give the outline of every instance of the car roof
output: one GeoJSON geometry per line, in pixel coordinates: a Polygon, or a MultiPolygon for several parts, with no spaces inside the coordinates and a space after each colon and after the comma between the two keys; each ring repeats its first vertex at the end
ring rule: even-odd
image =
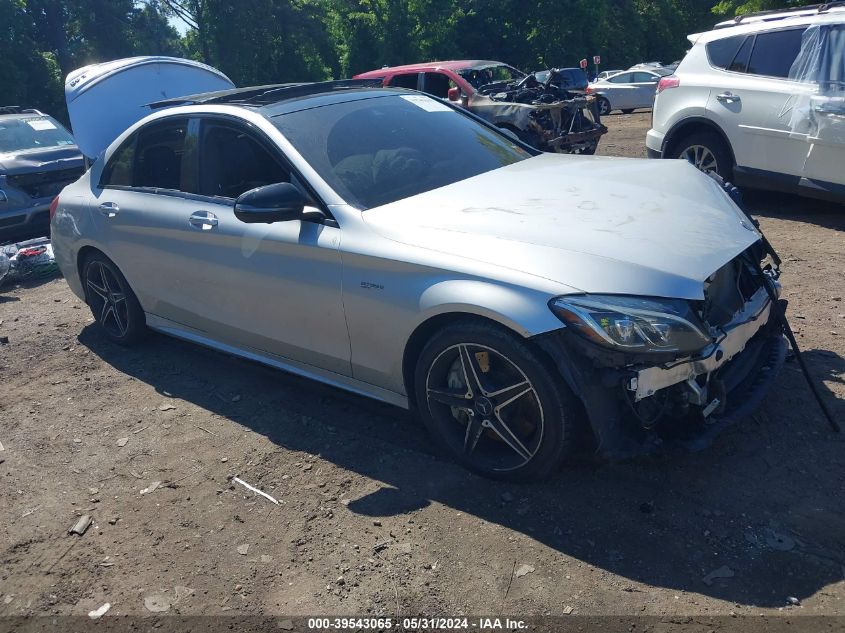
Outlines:
{"type": "Polygon", "coordinates": [[[840,1],[821,4],[815,4],[783,9],[766,10],[739,15],[732,19],[721,22],[715,25],[714,29],[728,28],[740,24],[756,23],[757,24],[764,23],[797,17],[808,17],[812,18],[831,13],[839,12],[845,10],[845,2],[840,1]]]}
{"type": "Polygon", "coordinates": [[[182,105],[200,105],[207,104],[240,106],[259,109],[285,103],[307,101],[313,99],[323,99],[333,94],[337,101],[343,101],[351,93],[366,91],[377,91],[383,93],[395,93],[416,92],[399,88],[383,88],[381,83],[373,80],[353,80],[276,84],[238,88],[202,93],[166,99],[147,104],[151,110],[182,105]]]}
{"type": "Polygon", "coordinates": [[[809,9],[766,13],[746,17],[741,20],[731,20],[719,23],[710,31],[688,35],[688,39],[694,44],[705,43],[737,35],[756,33],[761,31],[813,25],[835,24],[845,22],[845,6],[833,6],[824,11],[819,11],[819,4],[809,9]]]}
{"type": "Polygon", "coordinates": [[[0,118],[9,119],[9,118],[38,117],[45,117],[50,115],[48,115],[36,109],[22,109],[18,106],[0,106],[0,118]]]}
{"type": "Polygon", "coordinates": [[[376,78],[398,72],[420,72],[441,69],[456,71],[479,66],[502,65],[507,65],[502,62],[487,60],[452,60],[448,61],[436,61],[388,67],[378,69],[355,75],[354,79],[376,78]]]}
{"type": "Polygon", "coordinates": [[[380,82],[375,83],[371,80],[342,80],[334,81],[294,84],[277,84],[211,92],[170,99],[148,104],[152,110],[181,106],[222,105],[248,108],[268,117],[339,103],[372,98],[406,94],[419,94],[414,90],[392,87],[382,87],[380,82]]]}

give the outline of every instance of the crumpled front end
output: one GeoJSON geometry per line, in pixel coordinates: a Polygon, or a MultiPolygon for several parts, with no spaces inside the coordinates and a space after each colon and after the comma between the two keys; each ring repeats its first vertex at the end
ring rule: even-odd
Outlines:
{"type": "Polygon", "coordinates": [[[523,141],[543,151],[566,153],[594,154],[602,135],[608,130],[601,122],[595,97],[565,90],[550,83],[542,84],[529,78],[520,82],[500,83],[483,86],[471,99],[468,106],[471,111],[495,125],[515,130],[523,141]]]}
{"type": "Polygon", "coordinates": [[[612,349],[587,339],[570,326],[534,339],[556,360],[564,379],[581,400],[595,439],[598,452],[607,457],[617,459],[656,451],[663,446],[680,445],[693,451],[706,447],[723,428],[751,413],[759,406],[785,360],[787,347],[781,322],[776,316],[783,307],[774,305],[766,286],[779,288],[771,270],[763,272],[759,265],[764,255],[758,242],[710,276],[705,283],[705,300],[689,302],[695,319],[701,324],[711,342],[693,354],[666,353],[653,355],[612,349]]]}
{"type": "Polygon", "coordinates": [[[49,227],[49,206],[51,201],[64,187],[78,179],[84,172],[83,158],[76,148],[60,148],[47,150],[23,152],[18,155],[8,154],[0,156],[0,239],[12,239],[22,235],[46,233],[49,227]]]}

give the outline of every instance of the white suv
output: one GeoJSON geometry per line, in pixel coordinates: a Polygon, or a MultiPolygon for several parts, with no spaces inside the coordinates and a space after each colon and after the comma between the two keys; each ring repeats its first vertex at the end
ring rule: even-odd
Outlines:
{"type": "Polygon", "coordinates": [[[661,79],[653,111],[652,129],[647,134],[648,155],[653,158],[686,158],[705,171],[713,171],[736,184],[798,193],[845,202],[845,6],[844,1],[783,12],[768,12],[741,17],[717,25],[713,31],[689,36],[693,46],[673,75],[661,79]]]}

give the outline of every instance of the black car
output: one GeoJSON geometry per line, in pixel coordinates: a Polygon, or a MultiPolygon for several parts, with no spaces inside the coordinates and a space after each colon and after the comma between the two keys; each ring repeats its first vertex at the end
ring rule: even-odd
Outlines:
{"type": "Polygon", "coordinates": [[[84,159],[70,133],[55,119],[37,110],[6,106],[0,108],[0,242],[49,234],[49,206],[52,200],[65,186],[78,179],[84,172],[84,159]]]}

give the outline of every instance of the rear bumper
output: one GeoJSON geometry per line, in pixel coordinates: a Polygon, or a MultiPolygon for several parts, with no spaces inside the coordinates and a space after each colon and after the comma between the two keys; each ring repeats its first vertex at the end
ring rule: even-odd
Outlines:
{"type": "Polygon", "coordinates": [[[648,158],[663,158],[663,144],[665,135],[653,129],[650,129],[647,134],[646,141],[646,145],[648,158]]]}

